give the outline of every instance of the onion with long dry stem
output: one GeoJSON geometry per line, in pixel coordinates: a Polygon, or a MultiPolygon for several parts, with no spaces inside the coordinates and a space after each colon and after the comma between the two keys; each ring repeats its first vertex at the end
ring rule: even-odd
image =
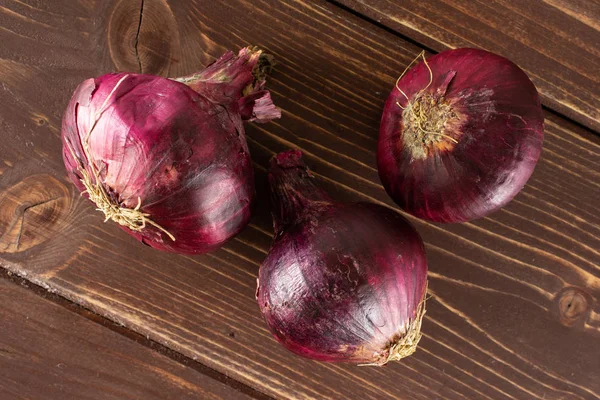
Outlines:
{"type": "Polygon", "coordinates": [[[443,52],[428,59],[423,55],[423,62],[401,75],[387,101],[382,118],[379,136],[377,159],[380,178],[387,192],[404,210],[418,217],[437,222],[462,222],[483,217],[507,204],[523,187],[531,175],[541,152],[543,137],[543,115],[537,90],[525,73],[516,65],[503,57],[478,49],[457,49],[443,52]]]}
{"type": "Polygon", "coordinates": [[[409,222],[393,210],[372,203],[343,203],[334,201],[315,184],[315,180],[303,162],[299,151],[287,151],[272,158],[268,174],[271,190],[275,234],[273,244],[259,271],[258,303],[272,333],[286,348],[302,356],[322,361],[382,365],[391,360],[398,360],[414,352],[421,336],[420,331],[425,305],[427,267],[423,243],[419,235],[409,222]]]}
{"type": "Polygon", "coordinates": [[[243,48],[237,56],[229,52],[202,71],[190,76],[172,80],[156,76],[127,73],[113,73],[84,81],[76,90],[64,115],[62,128],[63,158],[71,181],[105,214],[106,220],[114,220],[125,230],[142,242],[160,250],[192,254],[203,253],[218,248],[248,223],[254,199],[254,175],[244,132],[243,121],[265,122],[280,116],[280,111],[272,104],[269,92],[264,90],[265,74],[270,67],[269,58],[255,48],[243,48]]]}

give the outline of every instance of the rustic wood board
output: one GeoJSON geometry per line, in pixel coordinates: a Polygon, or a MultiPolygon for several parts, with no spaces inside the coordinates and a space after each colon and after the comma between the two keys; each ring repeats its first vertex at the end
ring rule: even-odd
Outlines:
{"type": "Polygon", "coordinates": [[[600,239],[599,184],[600,138],[549,114],[543,156],[529,184],[506,209],[475,223],[442,226],[413,220],[426,242],[431,273],[430,288],[432,294],[423,328],[425,336],[416,355],[381,369],[317,363],[299,358],[283,350],[269,335],[254,300],[256,274],[272,238],[264,170],[271,155],[291,147],[301,148],[324,187],[340,200],[370,200],[394,207],[378,182],[374,152],[381,109],[396,76],[422,50],[324,1],[144,1],[142,23],[138,33],[140,1],[68,2],[56,1],[50,11],[8,1],[2,41],[12,45],[0,48],[0,66],[3,142],[0,148],[0,261],[6,268],[161,343],[276,398],[361,399],[543,398],[592,399],[600,396],[600,362],[597,357],[600,334],[600,239]],[[191,73],[228,49],[255,43],[269,50],[280,62],[270,82],[275,101],[283,110],[283,118],[275,123],[248,127],[248,138],[257,173],[258,208],[251,224],[242,234],[216,253],[197,257],[176,256],[153,251],[137,243],[112,224],[102,224],[102,216],[76,194],[65,176],[60,155],[60,117],[73,89],[82,79],[120,68],[175,76],[191,73]],[[30,40],[32,36],[48,41],[42,48],[30,40]]]}
{"type": "Polygon", "coordinates": [[[339,3],[370,19],[437,51],[460,47],[478,47],[501,54],[515,62],[527,71],[541,93],[544,104],[573,119],[595,130],[600,130],[600,38],[600,2],[592,0],[428,0],[335,0],[339,3]]]}
{"type": "Polygon", "coordinates": [[[251,398],[227,386],[201,374],[103,327],[8,280],[0,278],[0,372],[0,396],[3,400],[20,399],[34,399],[53,400],[76,399],[113,400],[136,399],[178,400],[183,399],[239,400],[251,398]]]}

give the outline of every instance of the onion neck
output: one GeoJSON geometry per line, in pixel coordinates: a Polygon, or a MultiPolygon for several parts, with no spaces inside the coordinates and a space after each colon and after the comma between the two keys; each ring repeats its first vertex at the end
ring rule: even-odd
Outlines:
{"type": "Polygon", "coordinates": [[[310,210],[331,204],[332,200],[326,192],[318,187],[315,179],[302,159],[302,153],[296,149],[277,154],[271,159],[268,177],[270,186],[274,227],[276,233],[280,232],[303,217],[310,214],[310,210]]]}
{"type": "Polygon", "coordinates": [[[281,116],[281,111],[273,104],[269,92],[265,89],[266,79],[274,64],[273,57],[254,47],[247,47],[240,50],[237,56],[232,52],[228,52],[210,65],[204,70],[186,77],[175,78],[174,80],[185,84],[198,93],[216,104],[228,106],[237,104],[242,120],[248,121],[267,122],[281,116]]]}
{"type": "Polygon", "coordinates": [[[248,94],[254,84],[260,78],[263,82],[266,75],[266,71],[259,74],[255,73],[255,69],[260,69],[260,65],[259,60],[264,56],[261,50],[254,48],[247,47],[240,50],[239,54],[235,55],[233,52],[229,51],[222,56],[203,70],[188,76],[175,78],[175,80],[185,84],[197,92],[208,97],[221,97],[236,100],[241,97],[248,94]]]}

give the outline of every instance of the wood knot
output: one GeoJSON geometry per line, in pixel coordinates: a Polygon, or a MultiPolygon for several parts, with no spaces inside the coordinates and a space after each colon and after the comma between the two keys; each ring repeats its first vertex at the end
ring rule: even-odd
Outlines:
{"type": "Polygon", "coordinates": [[[41,174],[28,177],[16,184],[4,190],[0,195],[0,253],[15,253],[24,251],[48,240],[55,236],[60,228],[64,225],[65,218],[70,208],[72,196],[71,191],[62,183],[50,175],[41,174]]]}
{"type": "Polygon", "coordinates": [[[121,0],[116,5],[111,15],[108,30],[108,44],[111,57],[119,71],[134,72],[157,75],[166,75],[169,69],[170,64],[179,48],[179,35],[175,18],[168,4],[163,0],[121,0]]]}
{"type": "Polygon", "coordinates": [[[591,308],[592,299],[590,295],[581,289],[574,287],[569,287],[564,289],[555,296],[555,307],[561,323],[566,326],[571,327],[580,325],[583,326],[591,308]]]}

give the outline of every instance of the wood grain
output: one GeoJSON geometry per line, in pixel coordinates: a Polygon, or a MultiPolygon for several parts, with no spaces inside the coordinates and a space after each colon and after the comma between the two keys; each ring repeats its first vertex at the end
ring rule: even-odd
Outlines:
{"type": "Polygon", "coordinates": [[[339,3],[367,17],[438,52],[456,47],[478,47],[500,54],[510,59],[526,70],[541,93],[544,104],[569,117],[595,130],[600,130],[600,51],[600,3],[596,1],[576,0],[531,0],[523,1],[501,0],[434,0],[430,1],[414,0],[399,1],[387,0],[334,0],[339,3]]]}
{"type": "MultiPolygon", "coordinates": [[[[257,174],[258,206],[250,226],[221,250],[199,257],[176,256],[149,250],[111,224],[102,224],[102,216],[74,192],[63,215],[64,225],[48,239],[0,255],[3,266],[84,306],[278,399],[458,399],[462,398],[523,399],[594,399],[600,397],[600,361],[597,356],[600,331],[600,214],[597,200],[600,196],[600,138],[548,113],[543,156],[527,187],[506,208],[483,220],[461,225],[435,225],[412,219],[426,242],[429,261],[431,298],[423,328],[425,336],[415,356],[381,369],[311,362],[288,353],[269,335],[254,299],[257,270],[270,245],[272,231],[264,171],[272,154],[295,146],[305,152],[309,166],[334,198],[350,201],[371,201],[394,207],[378,182],[374,152],[381,109],[398,73],[422,50],[325,1],[145,1],[137,47],[143,70],[178,76],[194,72],[226,50],[256,44],[274,54],[279,63],[270,82],[275,102],[283,109],[283,118],[275,123],[248,126],[247,135],[257,174]],[[169,50],[170,58],[149,56],[164,44],[156,39],[167,26],[156,25],[155,35],[143,36],[144,24],[154,13],[165,14],[167,6],[178,26],[169,50]]],[[[20,1],[5,1],[3,41],[11,45],[0,47],[1,127],[6,134],[0,149],[0,190],[11,190],[28,177],[43,174],[68,187],[60,155],[60,117],[73,89],[82,79],[117,69],[121,59],[135,55],[135,41],[127,40],[130,50],[110,53],[109,27],[121,2],[113,1],[71,3],[58,0],[49,11],[20,1]],[[54,39],[38,48],[28,39],[39,31],[54,39]]],[[[134,25],[136,18],[123,18],[134,25]]]]}
{"type": "Polygon", "coordinates": [[[115,333],[39,296],[11,282],[0,278],[0,379],[0,397],[5,400],[20,399],[82,399],[104,400],[109,399],[212,399],[251,399],[249,397],[115,333]]]}
{"type": "Polygon", "coordinates": [[[0,194],[0,239],[0,250],[9,253],[23,251],[47,240],[63,228],[66,221],[66,216],[73,195],[72,189],[48,175],[40,174],[27,177],[0,194]]]}

